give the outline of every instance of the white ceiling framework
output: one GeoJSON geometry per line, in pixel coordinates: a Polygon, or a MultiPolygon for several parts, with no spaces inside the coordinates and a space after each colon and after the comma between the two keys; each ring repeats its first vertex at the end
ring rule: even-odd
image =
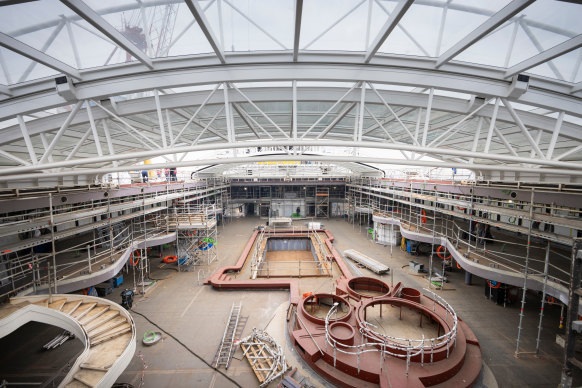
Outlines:
{"type": "Polygon", "coordinates": [[[303,1],[170,0],[133,1],[49,0],[40,2],[12,1],[0,13],[0,186],[23,180],[38,185],[43,179],[101,175],[110,171],[131,171],[138,162],[159,155],[166,159],[159,167],[244,163],[244,157],[233,153],[227,161],[218,157],[195,161],[189,159],[199,151],[240,149],[265,146],[280,147],[281,154],[257,156],[265,161],[286,160],[356,162],[471,169],[485,179],[512,179],[582,183],[582,27],[571,18],[582,10],[582,5],[554,0],[501,0],[473,6],[464,1],[416,0],[337,1],[332,9],[321,0],[303,1]],[[322,146],[354,149],[352,156],[306,155],[308,148],[322,146]],[[373,150],[399,150],[402,159],[368,153],[373,150]],[[54,77],[68,76],[57,92],[54,77]],[[23,15],[33,15],[23,22],[13,23],[23,15]],[[516,82],[519,73],[527,76],[516,82]]]}

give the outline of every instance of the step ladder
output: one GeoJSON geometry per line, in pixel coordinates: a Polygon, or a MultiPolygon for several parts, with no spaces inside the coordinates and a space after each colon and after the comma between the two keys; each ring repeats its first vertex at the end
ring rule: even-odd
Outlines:
{"type": "Polygon", "coordinates": [[[230,313],[220,346],[216,356],[216,366],[217,368],[222,365],[227,369],[228,369],[232,356],[235,337],[239,323],[240,315],[242,308],[242,304],[241,302],[237,305],[233,302],[230,313]]]}

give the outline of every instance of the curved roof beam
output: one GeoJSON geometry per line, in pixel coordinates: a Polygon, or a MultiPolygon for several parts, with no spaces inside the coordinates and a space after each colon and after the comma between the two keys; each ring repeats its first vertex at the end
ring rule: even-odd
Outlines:
{"type": "Polygon", "coordinates": [[[477,41],[482,38],[530,5],[536,1],[534,0],[514,0],[492,16],[482,24],[466,36],[459,41],[437,59],[436,64],[436,68],[438,68],[459,54],[472,45],[477,41]]]}
{"type": "Polygon", "coordinates": [[[2,94],[9,97],[12,96],[12,92],[10,90],[6,85],[0,84],[0,94],[2,94]]]}
{"type": "MultiPolygon", "coordinates": [[[[77,99],[100,99],[104,96],[113,96],[134,93],[148,90],[225,82],[252,82],[301,80],[305,81],[356,82],[363,79],[378,84],[389,84],[457,91],[473,95],[509,97],[510,84],[505,78],[505,70],[488,67],[453,63],[447,64],[446,73],[435,69],[431,62],[422,58],[376,55],[373,65],[352,62],[362,61],[361,53],[301,53],[302,62],[291,63],[289,53],[273,53],[237,54],[237,65],[211,66],[216,64],[216,56],[202,56],[167,58],[155,64],[160,71],[143,71],[141,64],[131,63],[82,72],[83,81],[75,84],[77,99]]],[[[54,80],[50,78],[20,85],[11,86],[12,97],[0,102],[0,120],[68,104],[54,89],[54,80]]],[[[519,102],[555,111],[563,111],[567,114],[582,117],[582,105],[579,98],[570,94],[572,88],[571,84],[541,77],[530,76],[529,89],[519,98],[519,102]]]]}
{"type": "Polygon", "coordinates": [[[153,64],[151,59],[133,43],[110,24],[100,15],[81,0],[61,0],[62,3],[79,15],[98,30],[150,69],[153,69],[153,64]]]}
{"type": "MultiPolygon", "coordinates": [[[[223,99],[215,93],[209,100],[209,91],[199,91],[164,95],[160,96],[160,101],[163,107],[169,110],[190,107],[196,110],[202,105],[223,105],[223,99]]],[[[398,108],[404,106],[413,109],[426,107],[427,98],[425,94],[408,92],[381,90],[374,88],[382,96],[381,100],[376,93],[368,93],[366,97],[366,104],[383,104],[382,99],[398,104],[398,108]]],[[[323,101],[334,103],[340,99],[345,103],[358,102],[360,97],[353,92],[344,96],[346,92],[344,88],[332,87],[303,87],[299,89],[301,97],[298,101],[323,101]]],[[[244,88],[245,94],[252,100],[257,102],[268,101],[291,101],[291,93],[288,87],[262,87],[260,88],[244,88]]],[[[138,114],[153,112],[156,108],[152,96],[137,99],[117,102],[117,110],[122,116],[127,117],[138,114]]],[[[66,117],[67,113],[60,113],[28,121],[27,126],[31,136],[58,129],[66,117]]],[[[433,98],[433,110],[465,115],[470,111],[466,100],[459,98],[437,96],[433,98]]],[[[556,119],[531,112],[519,111],[520,117],[524,124],[529,128],[541,129],[552,134],[556,119]]],[[[22,139],[22,134],[17,125],[0,129],[0,144],[6,144],[22,139]]],[[[582,127],[569,122],[563,122],[559,137],[574,140],[579,139],[582,127]]],[[[90,120],[83,109],[73,120],[72,125],[87,124],[90,120]]],[[[504,107],[499,113],[499,120],[510,123],[515,121],[504,107]]],[[[234,92],[230,97],[233,103],[242,103],[248,100],[234,92]]],[[[490,117],[492,112],[492,106],[485,106],[478,116],[490,117]]],[[[109,117],[104,111],[98,110],[93,113],[96,120],[109,117]]],[[[194,115],[188,114],[184,118],[188,120],[194,115]]],[[[184,122],[179,125],[183,133],[184,122]]],[[[175,136],[175,145],[180,136],[175,136]]],[[[399,117],[404,115],[398,111],[399,117]]],[[[412,140],[415,136],[408,135],[412,140]]],[[[395,105],[393,111],[398,110],[395,105]]],[[[432,126],[434,130],[439,126],[432,126]]]]}
{"type": "MultiPolygon", "coordinates": [[[[464,162],[454,162],[448,161],[444,162],[427,160],[408,160],[385,158],[354,156],[348,156],[328,155],[324,156],[304,155],[295,155],[282,154],[269,156],[258,156],[252,159],[257,162],[264,161],[283,161],[291,159],[301,161],[340,162],[353,162],[422,167],[460,168],[481,171],[495,171],[544,174],[582,177],[582,169],[540,168],[534,169],[528,167],[505,166],[481,164],[472,164],[464,162]]],[[[87,175],[101,175],[113,172],[132,171],[136,169],[135,165],[114,167],[75,169],[57,172],[47,172],[26,174],[6,175],[0,176],[0,182],[56,177],[87,175]]],[[[217,158],[180,162],[169,161],[168,163],[161,163],[148,165],[148,169],[157,169],[169,167],[181,167],[202,166],[216,164],[234,164],[247,163],[251,160],[247,157],[233,157],[231,158],[217,158]]],[[[230,148],[237,143],[229,143],[230,148]]],[[[264,142],[259,146],[270,146],[263,144],[269,142],[264,142]]],[[[240,145],[238,147],[247,147],[250,145],[240,145]]]]}
{"type": "MultiPolygon", "coordinates": [[[[51,162],[43,164],[42,169],[65,168],[91,164],[134,159],[147,159],[157,156],[164,156],[169,154],[237,148],[262,147],[295,146],[358,147],[363,148],[418,152],[430,155],[446,155],[454,157],[468,157],[512,163],[526,163],[532,165],[545,166],[572,171],[582,176],[582,164],[578,163],[527,157],[517,157],[510,155],[468,151],[445,148],[427,147],[421,147],[408,144],[371,141],[352,141],[348,134],[348,140],[296,140],[288,139],[239,141],[230,143],[226,142],[214,142],[201,145],[186,146],[125,153],[121,154],[98,157],[88,157],[75,160],[51,162]]],[[[12,167],[0,169],[0,176],[14,176],[19,175],[31,177],[24,173],[39,171],[39,165],[35,166],[26,166],[12,167]]],[[[497,170],[498,164],[489,164],[488,170],[497,170]]],[[[506,166],[505,171],[520,171],[511,169],[511,166],[506,166]]],[[[467,164],[461,168],[473,168],[472,165],[467,164]]],[[[79,169],[81,175],[86,169],[79,169]]],[[[202,164],[216,164],[212,162],[202,164]]]]}

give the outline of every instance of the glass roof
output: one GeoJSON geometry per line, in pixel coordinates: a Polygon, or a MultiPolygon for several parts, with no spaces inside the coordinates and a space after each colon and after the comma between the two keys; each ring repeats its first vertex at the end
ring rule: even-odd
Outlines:
{"type": "MultiPolygon", "coordinates": [[[[46,0],[15,2],[0,8],[0,165],[30,165],[50,159],[57,161],[128,153],[172,151],[172,147],[193,147],[222,144],[226,150],[232,143],[271,141],[284,151],[288,141],[344,143],[345,156],[404,157],[409,164],[435,156],[439,161],[525,167],[535,158],[552,167],[551,155],[559,162],[577,163],[582,157],[582,110],[579,103],[582,90],[582,23],[578,22],[582,4],[556,0],[304,0],[301,15],[294,0],[46,0]],[[55,92],[53,78],[64,73],[75,83],[76,93],[55,92]],[[511,81],[517,73],[532,76],[529,90],[512,90],[511,81]],[[375,154],[369,152],[373,143],[391,144],[375,154]],[[473,157],[473,153],[495,154],[497,158],[473,157]],[[462,151],[447,154],[439,150],[462,151]]],[[[105,162],[87,162],[78,165],[105,167],[105,162]]]]}
{"type": "MultiPolygon", "coordinates": [[[[44,0],[4,6],[0,15],[0,32],[21,42],[73,68],[80,70],[137,61],[136,57],[118,44],[100,28],[94,27],[87,16],[77,15],[66,3],[55,0],[44,0]]],[[[538,0],[497,24],[494,29],[459,51],[449,61],[508,68],[582,34],[582,25],[579,20],[581,6],[572,2],[553,0],[538,0]]],[[[84,0],[86,4],[101,18],[97,23],[110,25],[149,59],[213,53],[213,48],[185,2],[177,0],[84,0]]],[[[437,58],[460,43],[470,33],[515,3],[508,0],[420,0],[413,3],[380,46],[376,55],[400,55],[437,58]]],[[[291,0],[197,0],[206,20],[207,26],[224,52],[293,51],[295,26],[295,2],[291,0]]],[[[307,0],[302,7],[299,52],[325,51],[366,52],[398,5],[397,0],[307,0]]],[[[33,61],[11,51],[10,43],[0,51],[0,83],[9,85],[54,75],[60,72],[40,64],[32,66],[33,61]]],[[[528,73],[574,83],[582,81],[580,69],[582,49],[575,47],[551,60],[526,69],[528,73]]]]}

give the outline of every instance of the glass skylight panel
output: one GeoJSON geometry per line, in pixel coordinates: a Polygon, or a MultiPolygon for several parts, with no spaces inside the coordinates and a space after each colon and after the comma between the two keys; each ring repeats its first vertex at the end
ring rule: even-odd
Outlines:
{"type": "Polygon", "coordinates": [[[219,2],[200,2],[201,7],[205,10],[205,15],[218,42],[225,52],[242,51],[283,50],[289,50],[293,48],[294,19],[294,3],[286,0],[271,0],[267,1],[257,0],[223,0],[219,2]]]}
{"type": "MultiPolygon", "coordinates": [[[[351,0],[336,0],[332,2],[323,0],[304,1],[301,27],[300,50],[358,51],[365,51],[378,33],[383,23],[385,14],[376,2],[364,0],[355,1],[351,0]],[[370,23],[367,22],[370,16],[370,23]]],[[[395,7],[395,3],[383,5],[391,8],[395,7]]]]}
{"type": "Polygon", "coordinates": [[[443,8],[429,5],[414,3],[405,14],[398,25],[388,37],[381,47],[378,52],[385,53],[433,57],[438,56],[436,52],[438,37],[438,33],[440,26],[443,8]]]}
{"type": "Polygon", "coordinates": [[[26,81],[42,78],[59,74],[58,71],[31,60],[14,52],[1,47],[0,48],[0,84],[7,85],[17,84],[26,81]]]}
{"type": "Polygon", "coordinates": [[[580,70],[582,59],[582,48],[580,48],[553,59],[552,61],[537,66],[526,71],[528,73],[551,78],[556,78],[570,82],[578,82],[582,79],[582,75],[580,70]]]}
{"type": "Polygon", "coordinates": [[[72,67],[81,69],[101,66],[134,60],[123,50],[116,46],[113,42],[59,1],[53,0],[44,0],[10,6],[9,12],[0,12],[0,31],[72,67]]]}
{"type": "MultiPolygon", "coordinates": [[[[510,67],[568,40],[582,32],[582,25],[579,21],[579,5],[562,1],[550,0],[538,0],[510,20],[454,58],[453,61],[461,61],[503,67],[510,67]]],[[[538,74],[553,78],[560,78],[553,69],[549,68],[545,65],[536,70],[538,74]]],[[[564,79],[568,79],[568,75],[564,75],[564,79]]]]}

